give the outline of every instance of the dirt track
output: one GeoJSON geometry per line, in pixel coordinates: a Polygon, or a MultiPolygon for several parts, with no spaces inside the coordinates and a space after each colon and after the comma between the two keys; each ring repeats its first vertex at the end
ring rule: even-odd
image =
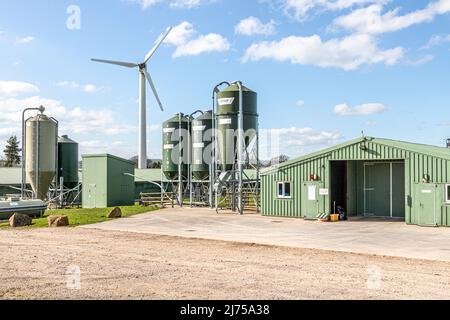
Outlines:
{"type": "Polygon", "coordinates": [[[450,299],[450,263],[313,250],[255,245],[129,233],[79,229],[53,229],[0,231],[0,299],[213,299],[393,299],[407,298],[450,299]],[[66,267],[77,264],[81,269],[81,290],[69,290],[66,286],[66,267]],[[380,270],[381,281],[377,283],[377,273],[369,270],[380,270]]]}

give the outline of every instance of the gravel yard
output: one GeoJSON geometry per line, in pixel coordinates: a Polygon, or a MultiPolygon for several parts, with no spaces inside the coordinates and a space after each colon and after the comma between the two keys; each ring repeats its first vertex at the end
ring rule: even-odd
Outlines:
{"type": "Polygon", "coordinates": [[[249,244],[231,242],[173,237],[169,236],[76,228],[0,230],[1,263],[0,268],[0,299],[7,299],[393,299],[450,299],[450,262],[389,257],[330,251],[249,244]],[[81,289],[68,289],[66,272],[68,266],[78,266],[81,271],[81,289]]]}

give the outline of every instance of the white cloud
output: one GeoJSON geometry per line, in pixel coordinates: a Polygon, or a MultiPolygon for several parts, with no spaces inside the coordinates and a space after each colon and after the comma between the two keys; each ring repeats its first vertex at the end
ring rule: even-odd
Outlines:
{"type": "Polygon", "coordinates": [[[321,37],[317,35],[306,37],[291,36],[278,41],[268,42],[266,41],[253,44],[247,49],[242,62],[257,61],[264,59],[271,59],[284,62],[288,61],[294,64],[309,65],[340,68],[346,70],[353,70],[358,68],[363,65],[382,63],[386,65],[395,65],[404,56],[404,50],[400,47],[386,50],[382,50],[378,47],[376,39],[368,35],[360,34],[356,34],[346,37],[333,39],[326,41],[322,41],[321,37]]]}
{"type": "Polygon", "coordinates": [[[32,84],[24,82],[12,81],[0,81],[0,96],[16,96],[21,94],[30,93],[34,93],[39,92],[39,88],[36,86],[32,84]]]}
{"type": "Polygon", "coordinates": [[[429,49],[432,47],[437,46],[444,43],[450,42],[450,34],[446,35],[436,35],[432,36],[426,45],[421,48],[422,49],[429,49]]]}
{"type": "Polygon", "coordinates": [[[58,86],[67,88],[76,89],[80,87],[80,84],[76,82],[72,81],[62,81],[55,84],[58,86]]]}
{"type": "Polygon", "coordinates": [[[383,13],[384,6],[380,4],[376,4],[356,10],[347,15],[336,18],[330,28],[340,28],[355,32],[373,34],[379,34],[398,31],[414,25],[432,21],[437,16],[450,12],[450,0],[440,0],[429,4],[423,9],[418,10],[399,16],[400,8],[396,8],[383,13]]]}
{"type": "Polygon", "coordinates": [[[303,100],[299,100],[296,102],[296,106],[300,108],[304,107],[305,106],[305,102],[303,100]]]}
{"type": "Polygon", "coordinates": [[[375,121],[370,120],[365,122],[364,123],[363,125],[368,127],[372,127],[377,125],[377,122],[375,121]]]}
{"type": "Polygon", "coordinates": [[[261,159],[270,159],[283,154],[293,157],[308,153],[326,147],[334,145],[342,138],[341,132],[333,131],[321,131],[310,128],[304,128],[292,127],[290,128],[264,129],[260,132],[261,148],[261,159]]]}
{"type": "Polygon", "coordinates": [[[117,141],[90,140],[83,140],[79,142],[80,154],[84,155],[89,154],[102,154],[107,153],[123,157],[127,159],[131,158],[132,154],[133,154],[131,146],[119,140],[117,141]]]}
{"type": "Polygon", "coordinates": [[[410,59],[406,61],[407,64],[413,66],[417,66],[421,65],[426,64],[434,60],[434,56],[432,55],[426,55],[417,59],[413,60],[410,59]]]}
{"type": "Polygon", "coordinates": [[[163,0],[129,0],[129,2],[131,2],[139,4],[143,9],[147,9],[158,3],[159,3],[163,0]]]}
{"type": "Polygon", "coordinates": [[[60,120],[60,131],[67,133],[86,134],[115,135],[136,132],[136,126],[121,124],[116,118],[116,114],[110,110],[106,109],[100,110],[93,110],[83,109],[79,107],[72,108],[68,108],[59,101],[38,96],[34,96],[22,99],[12,98],[8,98],[0,99],[0,125],[15,125],[20,128],[22,110],[27,107],[36,107],[43,105],[46,109],[45,113],[60,120]]]}
{"type": "MultiPolygon", "coordinates": [[[[21,121],[23,109],[27,107],[37,107],[41,105],[45,106],[46,110],[46,114],[55,118],[59,121],[59,134],[68,134],[80,143],[81,154],[107,152],[128,158],[136,154],[136,145],[132,143],[125,143],[121,141],[117,141],[113,138],[118,136],[121,140],[123,135],[137,133],[137,125],[131,125],[123,122],[119,114],[108,108],[100,109],[92,109],[77,107],[67,107],[61,101],[37,96],[32,96],[21,98],[10,96],[0,96],[0,155],[5,142],[12,135],[21,136],[21,121]],[[82,138],[86,139],[86,135],[90,138],[86,141],[82,138]]],[[[160,138],[161,128],[161,124],[148,125],[149,143],[149,156],[156,157],[160,157],[162,148],[160,138]]],[[[62,85],[73,85],[73,83],[68,81],[60,83],[62,85]]],[[[33,116],[36,112],[29,111],[26,116],[33,116]]]]}
{"type": "Polygon", "coordinates": [[[384,112],[387,111],[387,107],[380,103],[366,103],[368,104],[364,104],[355,106],[350,106],[346,104],[344,104],[336,105],[334,109],[334,113],[340,116],[351,116],[370,115],[379,114],[384,112]]]}
{"type": "Polygon", "coordinates": [[[231,46],[228,40],[219,34],[214,33],[210,33],[206,35],[201,35],[197,36],[197,33],[192,24],[186,21],[184,21],[173,29],[171,33],[165,41],[165,43],[176,46],[175,51],[172,56],[173,58],[177,58],[185,56],[194,56],[210,52],[221,52],[228,51],[231,46]]]}
{"type": "Polygon", "coordinates": [[[27,37],[19,38],[16,39],[16,43],[21,44],[28,44],[34,41],[35,39],[34,37],[30,36],[25,36],[27,37]]]}
{"type": "Polygon", "coordinates": [[[83,91],[87,93],[93,93],[98,91],[100,89],[95,86],[96,85],[91,84],[87,84],[83,86],[83,91]]]}
{"type": "Polygon", "coordinates": [[[93,84],[80,84],[74,81],[62,81],[55,84],[58,85],[56,86],[72,89],[79,89],[86,93],[94,93],[101,90],[102,89],[93,84]]]}
{"type": "Polygon", "coordinates": [[[281,0],[283,4],[284,11],[286,15],[293,17],[299,20],[305,20],[309,16],[312,11],[318,11],[320,12],[341,10],[351,8],[357,5],[362,5],[370,3],[386,3],[391,0],[281,0]]]}
{"type": "Polygon", "coordinates": [[[230,44],[227,39],[220,35],[215,33],[211,33],[206,35],[202,35],[195,39],[190,41],[185,44],[178,47],[175,51],[173,55],[174,58],[185,56],[194,56],[199,55],[203,53],[214,52],[222,52],[230,50],[230,44]]]}
{"type": "Polygon", "coordinates": [[[170,7],[174,8],[189,9],[195,8],[207,3],[211,2],[213,0],[174,0],[170,2],[170,7]]]}
{"type": "Polygon", "coordinates": [[[166,0],[127,0],[130,2],[136,3],[140,5],[144,10],[150,8],[155,5],[159,3],[168,3],[171,8],[184,9],[191,9],[196,8],[204,4],[208,4],[209,3],[217,1],[215,0],[172,0],[170,1],[166,0]]]}
{"type": "Polygon", "coordinates": [[[235,33],[248,36],[257,35],[272,35],[276,33],[276,24],[274,20],[272,20],[265,24],[260,21],[262,20],[252,16],[245,19],[241,20],[235,28],[235,33]]]}
{"type": "Polygon", "coordinates": [[[165,40],[164,43],[170,44],[175,46],[179,46],[184,44],[190,40],[194,35],[195,37],[196,32],[193,26],[190,22],[185,21],[174,27],[165,40]]]}

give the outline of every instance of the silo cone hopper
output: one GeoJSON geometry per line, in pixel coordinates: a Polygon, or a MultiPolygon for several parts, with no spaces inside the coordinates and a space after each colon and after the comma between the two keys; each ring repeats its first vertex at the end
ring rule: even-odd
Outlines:
{"type": "Polygon", "coordinates": [[[26,175],[33,191],[34,197],[42,200],[46,200],[50,186],[56,174],[57,148],[57,144],[58,124],[56,120],[43,114],[40,114],[27,120],[25,124],[25,134],[26,140],[25,144],[26,166],[26,175]]]}

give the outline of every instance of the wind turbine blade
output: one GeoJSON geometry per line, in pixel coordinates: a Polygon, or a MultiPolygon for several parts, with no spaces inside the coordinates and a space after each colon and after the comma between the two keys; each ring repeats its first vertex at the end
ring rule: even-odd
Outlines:
{"type": "Polygon", "coordinates": [[[145,71],[145,75],[150,86],[154,94],[159,106],[162,112],[164,109],[158,94],[156,90],[155,86],[150,75],[146,69],[145,71]]]}
{"type": "Polygon", "coordinates": [[[117,65],[129,68],[133,68],[138,66],[138,64],[126,62],[118,61],[107,60],[97,59],[91,59],[91,61],[96,62],[110,64],[117,65]]]}
{"type": "Polygon", "coordinates": [[[170,27],[169,27],[166,32],[162,35],[153,48],[146,56],[144,62],[144,64],[148,62],[151,57],[153,56],[156,51],[164,41],[172,30],[174,28],[170,27]]]}

